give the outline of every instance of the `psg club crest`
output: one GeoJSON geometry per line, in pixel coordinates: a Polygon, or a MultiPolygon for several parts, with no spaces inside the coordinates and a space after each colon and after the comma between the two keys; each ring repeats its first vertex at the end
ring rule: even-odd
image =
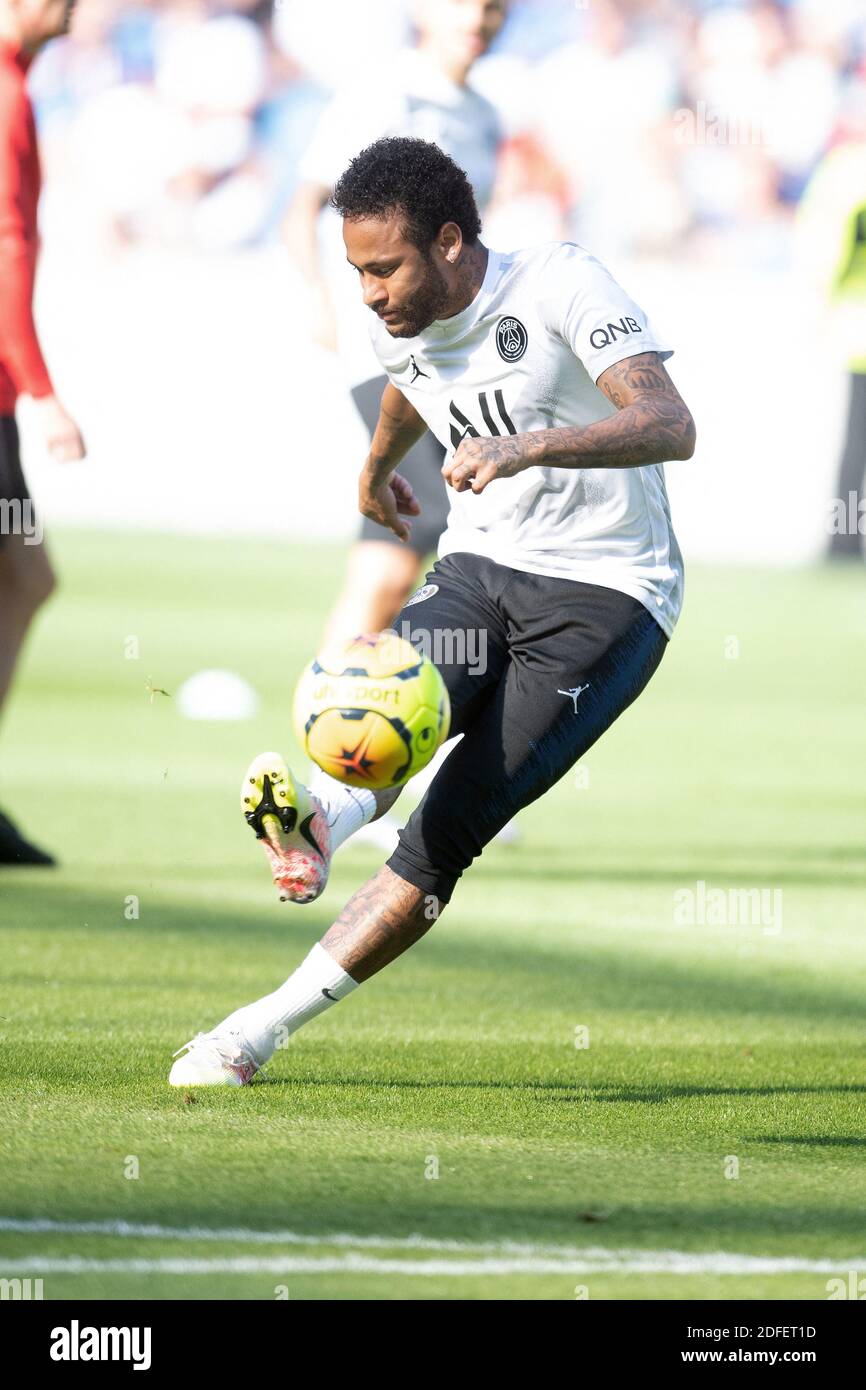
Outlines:
{"type": "Polygon", "coordinates": [[[511,316],[500,319],[496,331],[496,344],[500,357],[507,362],[515,362],[521,358],[525,352],[528,341],[527,331],[521,321],[511,316]]]}

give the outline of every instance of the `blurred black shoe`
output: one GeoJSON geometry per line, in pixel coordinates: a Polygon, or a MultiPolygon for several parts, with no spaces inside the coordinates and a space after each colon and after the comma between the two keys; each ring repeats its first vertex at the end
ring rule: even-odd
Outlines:
{"type": "Polygon", "coordinates": [[[51,855],[39,849],[24,838],[15,826],[4,814],[0,811],[0,865],[41,866],[53,866],[57,863],[51,855]]]}

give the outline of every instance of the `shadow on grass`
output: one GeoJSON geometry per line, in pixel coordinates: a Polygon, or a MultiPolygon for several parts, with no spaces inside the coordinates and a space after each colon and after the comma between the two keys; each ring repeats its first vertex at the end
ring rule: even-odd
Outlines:
{"type": "Polygon", "coordinates": [[[544,863],[539,864],[536,847],[522,859],[512,846],[508,851],[510,866],[491,858],[476,862],[471,871],[473,878],[494,879],[504,882],[519,882],[523,880],[561,885],[571,884],[576,892],[582,885],[599,883],[614,886],[622,884],[669,885],[672,889],[688,886],[698,878],[714,886],[741,888],[755,886],[755,880],[769,888],[802,887],[851,888],[866,885],[866,873],[846,867],[845,872],[794,867],[795,854],[789,863],[759,862],[747,855],[741,867],[732,867],[730,856],[717,863],[711,853],[702,859],[689,847],[677,862],[668,866],[638,864],[624,867],[621,863],[583,865],[574,861],[574,855],[545,850],[544,863]]]}
{"type": "MultiPolygon", "coordinates": [[[[712,1097],[786,1097],[814,1095],[866,1095],[866,1086],[847,1083],[820,1085],[759,1086],[679,1085],[639,1086],[592,1082],[571,1083],[535,1078],[515,1079],[412,1078],[396,1077],[392,1074],[371,1074],[323,1077],[320,1073],[296,1074],[289,1077],[260,1074],[251,1085],[331,1089],[337,1087],[366,1090],[373,1087],[386,1089],[480,1091],[524,1093],[530,1097],[540,1092],[539,1099],[553,1103],[594,1103],[660,1105],[683,1099],[707,1100],[712,1097]]],[[[825,1138],[819,1137],[797,1139],[777,1138],[777,1143],[837,1143],[841,1145],[866,1145],[866,1138],[825,1138]]]]}
{"type": "MultiPolygon", "coordinates": [[[[826,1148],[830,1147],[847,1148],[861,1148],[866,1147],[866,1136],[859,1135],[809,1136],[753,1135],[748,1138],[751,1143],[758,1143],[772,1145],[785,1145],[826,1148]]],[[[842,1090],[856,1089],[843,1086],[842,1090]]]]}
{"type": "MultiPolygon", "coordinates": [[[[576,894],[584,885],[595,884],[685,887],[698,878],[714,886],[745,888],[758,884],[775,889],[788,886],[854,888],[866,885],[866,845],[827,846],[744,843],[741,862],[737,862],[738,847],[727,842],[723,853],[718,842],[684,844],[675,859],[666,862],[651,847],[638,850],[628,863],[612,858],[607,862],[596,852],[584,861],[578,848],[546,844],[540,860],[541,839],[533,833],[524,842],[506,846],[493,844],[467,872],[465,883],[496,881],[507,887],[526,879],[534,884],[571,885],[576,894]]],[[[160,897],[175,871],[185,880],[199,880],[204,884],[241,883],[248,872],[250,896],[262,900],[262,877],[257,864],[233,862],[213,864],[184,861],[182,865],[166,867],[156,877],[160,897]]],[[[4,899],[3,925],[13,908],[16,896],[28,901],[42,890],[48,898],[62,890],[63,871],[0,868],[0,889],[4,899]]],[[[376,848],[350,845],[337,862],[332,879],[345,882],[346,896],[381,865],[383,856],[376,848]]],[[[112,861],[104,873],[127,884],[145,882],[153,889],[154,868],[132,859],[112,861]]]]}
{"type": "MultiPolygon", "coordinates": [[[[481,941],[473,934],[472,921],[461,921],[459,905],[448,910],[448,931],[434,931],[389,970],[381,984],[383,1008],[398,980],[401,1000],[411,995],[419,1011],[428,999],[432,1018],[436,1018],[438,994],[445,988],[455,1018],[464,1006],[466,1019],[477,1017],[479,999],[499,1008],[513,1007],[515,1025],[523,1008],[536,1027],[538,1011],[582,1015],[624,1011],[673,1017],[706,1016],[706,1046],[718,1044],[718,1016],[741,1019],[735,1039],[726,1023],[724,1042],[748,1043],[757,1019],[769,1016],[802,1022],[861,1024],[866,1018],[866,1000],[856,985],[811,980],[775,961],[758,977],[753,960],[724,969],[716,957],[689,958],[686,944],[676,957],[641,956],[631,943],[583,946],[580,921],[563,925],[561,941],[552,942],[549,934],[536,946],[531,903],[514,902],[515,917],[526,919],[525,938],[502,937],[492,960],[489,931],[481,941]],[[438,978],[447,971],[447,986],[438,978]]],[[[270,972],[290,969],[331,922],[333,913],[317,903],[303,909],[244,911],[210,902],[197,906],[153,902],[138,921],[125,921],[119,890],[81,891],[54,880],[50,889],[21,888],[4,907],[3,929],[8,945],[4,974],[8,984],[44,985],[41,950],[16,968],[13,940],[20,932],[26,944],[37,937],[52,938],[43,944],[52,981],[83,983],[92,990],[150,988],[167,992],[194,988],[217,977],[250,979],[249,962],[257,950],[263,955],[261,993],[280,983],[270,972]],[[66,958],[57,949],[71,930],[76,941],[66,958]],[[142,954],[152,968],[141,970],[142,954]]]]}

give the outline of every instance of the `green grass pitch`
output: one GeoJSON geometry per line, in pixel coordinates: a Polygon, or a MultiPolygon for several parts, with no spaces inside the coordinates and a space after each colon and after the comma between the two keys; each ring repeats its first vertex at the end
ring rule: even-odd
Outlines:
{"type": "Polygon", "coordinates": [[[172,1051],[193,1034],[282,981],[382,857],[351,845],[338,854],[327,894],[306,909],[279,905],[236,801],[247,758],[273,745],[298,758],[288,724],[292,682],[312,652],[341,568],[336,547],[68,533],[55,542],[64,589],[39,623],[1,733],[0,803],[63,858],[60,870],[1,872],[0,1277],[43,1277],[44,1297],[601,1299],[826,1298],[828,1277],[866,1276],[864,814],[866,623],[862,571],[691,572],[683,620],[656,679],[578,771],[521,816],[521,844],[489,848],[429,936],[386,972],[298,1035],[251,1088],[185,1097],[165,1084],[172,1051]],[[263,698],[254,724],[188,723],[148,682],[173,694],[187,674],[211,665],[241,672],[263,698]],[[766,889],[774,919],[732,922],[732,892],[766,889]],[[700,882],[729,913],[690,924],[676,908],[700,882]]]}

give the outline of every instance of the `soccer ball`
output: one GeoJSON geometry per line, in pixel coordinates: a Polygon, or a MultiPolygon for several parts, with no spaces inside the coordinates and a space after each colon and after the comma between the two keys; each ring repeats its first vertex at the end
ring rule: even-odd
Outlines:
{"type": "Polygon", "coordinates": [[[378,789],[400,786],[426,766],[448,736],[451,704],[439,668],[393,631],[362,635],[328,649],[307,666],[297,685],[294,702],[294,725],[303,748],[315,763],[331,776],[351,786],[378,789]]]}

